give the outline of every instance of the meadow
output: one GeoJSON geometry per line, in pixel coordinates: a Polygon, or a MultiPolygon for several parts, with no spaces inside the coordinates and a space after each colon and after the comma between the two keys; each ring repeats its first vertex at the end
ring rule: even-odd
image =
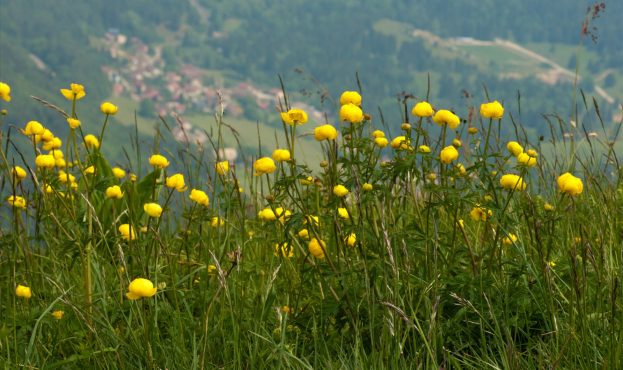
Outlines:
{"type": "Polygon", "coordinates": [[[402,104],[402,122],[386,122],[361,91],[344,91],[334,109],[339,122],[310,122],[304,110],[290,106],[287,92],[278,108],[284,130],[274,141],[274,151],[227,161],[218,154],[236,136],[218,111],[206,146],[166,143],[158,130],[149,148],[139,142],[131,123],[113,128],[110,117],[122,114],[123,103],[101,103],[101,122],[81,122],[82,100],[89,88],[75,83],[61,89],[66,105],[43,104],[68,123],[65,130],[53,132],[37,119],[11,126],[11,86],[1,83],[0,190],[2,197],[0,248],[0,361],[5,368],[184,369],[328,369],[401,368],[428,369],[623,369],[623,290],[621,282],[623,255],[623,174],[615,148],[622,123],[604,124],[597,103],[579,92],[575,97],[572,117],[543,116],[551,135],[540,140],[528,137],[524,128],[494,97],[454,112],[405,95],[402,104]],[[133,143],[123,151],[127,162],[116,167],[101,153],[103,147],[119,145],[106,137],[109,130],[126,130],[133,143]],[[321,158],[299,158],[301,140],[313,137],[321,158]],[[582,128],[601,127],[593,133],[582,128]]]}

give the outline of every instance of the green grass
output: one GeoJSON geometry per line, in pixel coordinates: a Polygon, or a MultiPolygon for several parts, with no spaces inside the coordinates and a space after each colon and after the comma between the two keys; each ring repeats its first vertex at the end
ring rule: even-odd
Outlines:
{"type": "MultiPolygon", "coordinates": [[[[337,140],[318,142],[304,134],[313,131],[312,123],[284,130],[262,123],[259,136],[268,155],[275,146],[292,149],[285,139],[295,137],[294,161],[278,163],[273,173],[257,174],[251,162],[235,164],[228,173],[217,175],[211,147],[200,148],[155,138],[156,148],[137,139],[139,147],[129,150],[130,171],[141,176],[114,178],[105,152],[69,143],[64,157],[80,159],[78,165],[63,169],[75,176],[75,189],[61,182],[57,168],[36,168],[34,153],[14,151],[2,123],[0,158],[2,209],[0,220],[0,302],[3,321],[0,325],[0,362],[7,368],[194,368],[273,369],[451,368],[568,369],[621,368],[623,355],[623,268],[623,171],[615,164],[622,157],[597,141],[571,141],[557,134],[541,146],[520,138],[522,147],[539,149],[535,167],[522,166],[506,149],[507,139],[498,139],[497,124],[475,115],[470,124],[480,129],[476,135],[446,130],[438,137],[424,118],[420,132],[417,118],[403,131],[413,148],[402,151],[377,146],[369,134],[381,124],[376,121],[340,125],[337,140]],[[462,140],[457,160],[442,164],[439,151],[455,138],[462,140]],[[503,174],[519,174],[527,185],[526,190],[505,188],[500,179],[503,174]],[[166,156],[172,165],[156,170],[147,163],[155,150],[166,156]],[[164,209],[159,218],[149,218],[142,206],[155,201],[164,209]],[[29,169],[20,183],[12,176],[13,164],[29,169]],[[578,177],[560,188],[556,179],[567,171],[578,177]],[[121,199],[108,199],[107,188],[117,185],[123,193],[121,199]],[[302,156],[323,159],[323,165],[309,169],[302,156]],[[170,183],[175,170],[184,176],[186,188],[170,183]],[[332,191],[335,184],[344,185],[351,193],[341,198],[332,191]],[[136,278],[148,279],[155,288],[136,289],[136,278]],[[206,191],[210,205],[197,203],[196,190],[206,191]],[[10,196],[24,197],[26,208],[11,205],[10,196]],[[31,297],[17,296],[17,285],[30,287],[31,297]],[[136,239],[123,234],[123,224],[133,225],[136,239]],[[422,142],[431,146],[430,155],[416,150],[422,142]],[[313,246],[309,238],[322,239],[324,247],[313,246]],[[275,246],[285,243],[286,253],[275,253],[275,246]],[[354,233],[357,241],[350,247],[346,238],[354,233]],[[350,217],[341,218],[338,208],[346,208],[350,217]],[[313,185],[300,182],[309,175],[315,179],[313,185]],[[51,313],[63,310],[60,320],[51,313]],[[84,172],[93,165],[95,174],[84,172]]],[[[198,115],[185,117],[209,132],[218,150],[234,143],[229,125],[239,132],[241,142],[259,138],[255,122],[198,115]]],[[[119,110],[102,146],[122,145],[112,137],[133,136],[133,102],[118,98],[119,110]]],[[[149,120],[138,119],[140,134],[154,133],[149,120]]],[[[467,105],[455,111],[463,118],[480,107],[467,105]]],[[[598,120],[593,111],[580,112],[585,122],[598,120]]],[[[29,138],[15,135],[10,140],[27,147],[29,138]]],[[[84,132],[95,132],[96,123],[83,122],[84,132]]],[[[602,143],[617,139],[611,131],[602,143]]],[[[506,112],[501,125],[512,125],[506,112]]]]}

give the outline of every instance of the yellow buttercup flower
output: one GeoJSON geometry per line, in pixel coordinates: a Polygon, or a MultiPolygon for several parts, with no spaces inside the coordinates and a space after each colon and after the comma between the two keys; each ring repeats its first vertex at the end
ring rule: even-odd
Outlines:
{"type": "Polygon", "coordinates": [[[105,190],[106,197],[110,199],[119,199],[123,198],[123,193],[121,189],[118,185],[114,185],[109,187],[105,190]]]}
{"type": "Polygon", "coordinates": [[[113,104],[109,102],[104,102],[100,105],[100,109],[103,114],[109,115],[113,115],[117,113],[118,109],[118,107],[113,104]]]}
{"type": "Polygon", "coordinates": [[[275,248],[274,255],[277,256],[287,257],[290,258],[294,256],[293,248],[291,244],[286,242],[278,244],[275,244],[275,248]]]}
{"type": "Polygon", "coordinates": [[[113,176],[118,179],[120,179],[126,176],[126,171],[118,167],[113,167],[112,170],[113,176]]]}
{"type": "Polygon", "coordinates": [[[12,195],[7,198],[7,203],[11,206],[15,208],[25,209],[27,204],[26,205],[26,201],[23,197],[19,196],[12,195]]]}
{"type": "Polygon", "coordinates": [[[427,154],[431,152],[431,150],[429,146],[425,145],[420,145],[418,148],[418,152],[420,153],[427,154]]]}
{"type": "Polygon", "coordinates": [[[10,95],[11,89],[9,85],[3,82],[0,82],[0,98],[8,102],[12,101],[11,100],[11,96],[10,95]]]}
{"type": "Polygon", "coordinates": [[[149,157],[149,164],[156,168],[162,169],[167,167],[170,164],[166,157],[163,156],[159,154],[155,154],[149,157]]]}
{"type": "Polygon", "coordinates": [[[359,123],[363,121],[364,117],[363,112],[360,107],[354,104],[350,103],[348,104],[342,105],[339,112],[339,116],[341,121],[347,121],[351,123],[359,123]]]}
{"type": "Polygon", "coordinates": [[[504,189],[515,190],[522,191],[526,189],[527,185],[520,176],[513,174],[504,174],[500,179],[500,183],[504,189]]]}
{"type": "Polygon", "coordinates": [[[131,300],[137,300],[141,298],[146,298],[154,296],[156,293],[157,289],[150,280],[143,278],[137,278],[130,283],[128,287],[128,292],[126,293],[126,297],[131,300]]]}
{"type": "Polygon", "coordinates": [[[344,186],[340,184],[333,187],[333,194],[337,196],[338,197],[342,197],[346,196],[349,192],[349,190],[344,186]]]}
{"type": "Polygon", "coordinates": [[[496,100],[495,101],[481,104],[480,109],[480,113],[483,117],[487,118],[496,119],[501,119],[504,114],[504,109],[502,105],[496,100]]]}
{"type": "Polygon", "coordinates": [[[489,218],[493,216],[492,210],[484,208],[477,205],[470,211],[470,217],[475,221],[485,221],[489,218]]]}
{"type": "Polygon", "coordinates": [[[350,233],[345,239],[345,241],[346,245],[350,247],[354,247],[356,243],[356,234],[354,233],[350,233]]]}
{"type": "Polygon", "coordinates": [[[431,180],[431,182],[436,180],[437,178],[437,174],[433,172],[431,172],[427,174],[426,177],[430,182],[431,180]]]}
{"type": "Polygon", "coordinates": [[[263,157],[261,158],[260,158],[255,161],[253,166],[256,172],[255,173],[256,175],[269,174],[275,171],[276,170],[276,166],[273,160],[269,157],[263,157]]]}
{"type": "Polygon", "coordinates": [[[571,196],[575,196],[580,195],[583,191],[583,184],[581,179],[572,175],[572,174],[568,172],[558,176],[557,183],[561,192],[567,194],[571,196]]]}
{"type": "Polygon", "coordinates": [[[12,173],[13,177],[16,181],[20,181],[24,179],[27,175],[26,171],[22,168],[19,166],[14,166],[12,170],[12,173]]]}
{"type": "Polygon", "coordinates": [[[20,284],[16,287],[15,292],[16,296],[20,298],[29,299],[32,297],[32,292],[30,287],[24,286],[20,284]]]}
{"type": "Polygon", "coordinates": [[[524,152],[525,153],[520,153],[516,158],[518,163],[525,166],[532,167],[536,166],[538,160],[534,157],[529,156],[528,154],[524,152]]]}
{"type": "Polygon", "coordinates": [[[84,170],[85,174],[86,174],[90,175],[95,174],[95,168],[94,166],[90,166],[88,167],[84,170]]]}
{"type": "Polygon", "coordinates": [[[376,130],[372,132],[372,137],[375,138],[383,138],[385,137],[385,133],[383,131],[379,130],[376,130]]]}
{"type": "Polygon", "coordinates": [[[390,143],[391,147],[397,150],[406,150],[410,149],[410,143],[409,139],[404,136],[397,136],[390,143]]]}
{"type": "Polygon", "coordinates": [[[462,147],[462,143],[460,139],[456,139],[456,138],[452,140],[452,144],[455,148],[459,149],[458,148],[462,147]]]}
{"type": "Polygon", "coordinates": [[[121,224],[118,229],[119,232],[124,240],[134,240],[136,239],[136,235],[135,228],[130,226],[129,224],[121,224]]]}
{"type": "MultiPolygon", "coordinates": [[[[47,142],[53,140],[55,137],[53,133],[48,129],[44,129],[39,138],[42,141],[47,142]]],[[[39,141],[38,139],[37,141],[39,141]]]]}
{"type": "Polygon", "coordinates": [[[452,129],[456,129],[460,123],[460,118],[449,110],[439,110],[434,114],[433,119],[434,122],[441,126],[446,125],[452,129]]]}
{"type": "Polygon", "coordinates": [[[550,212],[551,212],[555,210],[555,207],[551,204],[549,203],[545,203],[544,206],[544,210],[550,212]]]}
{"type": "Polygon", "coordinates": [[[55,164],[55,160],[53,156],[54,155],[44,154],[38,154],[35,159],[35,163],[38,168],[45,168],[50,169],[54,168],[55,164]]]}
{"type": "Polygon", "coordinates": [[[161,215],[163,211],[162,207],[159,204],[155,203],[145,203],[143,207],[144,211],[151,217],[155,218],[159,218],[161,215]]]}
{"type": "Polygon", "coordinates": [[[343,219],[349,219],[350,217],[349,213],[347,209],[342,207],[339,207],[337,211],[338,212],[338,216],[343,219]]]}
{"type": "Polygon", "coordinates": [[[77,119],[69,117],[68,119],[67,117],[67,122],[69,126],[71,129],[75,129],[79,127],[81,125],[81,121],[77,119]]]}
{"type": "Polygon", "coordinates": [[[433,115],[434,111],[430,103],[429,103],[425,101],[421,101],[423,102],[418,102],[412,109],[411,113],[416,116],[421,117],[429,117],[433,115]]]}
{"type": "Polygon", "coordinates": [[[308,239],[309,235],[309,233],[308,229],[301,229],[298,233],[297,235],[301,238],[306,239],[308,239]]]}
{"type": "Polygon", "coordinates": [[[388,144],[388,139],[384,137],[378,137],[374,139],[374,144],[380,148],[383,148],[387,146],[388,144]]]}
{"type": "Polygon", "coordinates": [[[51,313],[51,315],[57,320],[61,320],[65,314],[64,311],[60,310],[56,310],[51,313]]]}
{"type": "Polygon", "coordinates": [[[100,144],[99,141],[96,136],[92,135],[93,134],[89,134],[84,137],[84,141],[87,147],[90,148],[95,148],[95,149],[99,148],[100,144]]]}
{"type": "Polygon", "coordinates": [[[22,131],[23,134],[27,136],[40,135],[44,133],[45,129],[43,125],[37,121],[29,121],[25,126],[25,127],[22,131]]]}
{"type": "Polygon", "coordinates": [[[440,159],[442,163],[447,164],[448,164],[457,159],[458,159],[459,154],[457,150],[454,146],[446,146],[440,153],[440,159]]]}
{"type": "Polygon", "coordinates": [[[478,129],[475,127],[469,127],[468,129],[468,133],[473,135],[478,133],[478,129]]]}
{"type": "Polygon", "coordinates": [[[308,119],[307,113],[303,109],[292,108],[286,112],[282,112],[281,115],[283,122],[289,125],[301,125],[306,123],[308,119]]]}
{"type": "Polygon", "coordinates": [[[273,151],[272,157],[275,161],[279,162],[288,161],[291,159],[291,155],[289,150],[285,149],[277,149],[273,151]]]}
{"type": "Polygon", "coordinates": [[[187,190],[183,174],[178,173],[168,177],[165,180],[165,186],[171,189],[174,189],[179,192],[183,192],[187,190]]]}
{"type": "Polygon", "coordinates": [[[48,150],[48,151],[56,149],[60,149],[62,145],[62,142],[60,138],[56,137],[52,138],[54,139],[45,142],[42,147],[43,150],[48,150]]]}
{"type": "Polygon", "coordinates": [[[276,220],[276,216],[273,210],[269,207],[263,209],[258,212],[258,216],[261,220],[266,221],[272,221],[276,220]]]}
{"type": "Polygon", "coordinates": [[[363,190],[365,191],[369,191],[373,190],[373,185],[369,183],[364,183],[362,187],[363,190]]]}
{"type": "Polygon", "coordinates": [[[502,243],[505,245],[511,245],[517,241],[518,239],[518,238],[515,234],[511,233],[509,233],[508,236],[507,236],[502,239],[502,243]]]}
{"type": "Polygon", "coordinates": [[[526,152],[527,155],[534,158],[538,157],[538,154],[536,150],[532,149],[528,149],[526,152]]]}
{"type": "Polygon", "coordinates": [[[85,95],[84,86],[79,84],[73,83],[71,84],[70,85],[70,89],[60,89],[61,94],[69,101],[78,100],[82,99],[85,95]]]}
{"type": "Polygon", "coordinates": [[[407,131],[411,130],[411,125],[408,123],[403,123],[401,126],[401,128],[402,130],[407,131]]]}
{"type": "Polygon", "coordinates": [[[198,204],[203,206],[206,207],[209,205],[209,198],[207,194],[204,191],[196,189],[192,189],[189,196],[190,199],[198,204]]]}
{"type": "Polygon", "coordinates": [[[507,143],[507,148],[512,155],[516,157],[523,153],[523,148],[518,142],[514,141],[511,141],[507,143]]]}
{"type": "Polygon", "coordinates": [[[456,166],[457,170],[458,168],[459,174],[460,176],[464,176],[467,172],[466,168],[465,167],[462,163],[458,163],[456,166]]]}
{"type": "Polygon", "coordinates": [[[314,129],[314,137],[317,141],[330,140],[334,140],[337,138],[338,134],[337,130],[333,126],[328,124],[324,124],[324,125],[319,126],[314,129]]]}
{"type": "Polygon", "coordinates": [[[325,242],[316,238],[312,238],[309,242],[308,245],[308,249],[311,254],[315,257],[319,259],[321,259],[325,258],[325,254],[326,246],[325,242]]]}
{"type": "Polygon", "coordinates": [[[225,220],[221,218],[214,216],[216,217],[212,217],[210,223],[212,227],[221,227],[225,225],[225,220]]]}
{"type": "Polygon", "coordinates": [[[352,104],[357,106],[361,106],[362,101],[362,97],[361,96],[358,92],[354,91],[345,91],[341,94],[340,99],[340,103],[341,105],[352,104]]]}
{"type": "Polygon", "coordinates": [[[74,183],[75,181],[75,176],[72,175],[68,173],[64,173],[66,172],[62,170],[60,170],[58,174],[58,176],[59,182],[64,183],[74,183]]]}
{"type": "Polygon", "coordinates": [[[224,175],[228,173],[230,169],[229,163],[226,159],[225,161],[223,161],[216,163],[215,168],[216,172],[220,175],[224,175]]]}

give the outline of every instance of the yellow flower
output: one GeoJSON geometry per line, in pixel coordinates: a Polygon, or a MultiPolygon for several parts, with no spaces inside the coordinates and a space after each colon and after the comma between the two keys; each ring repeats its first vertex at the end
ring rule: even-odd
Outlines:
{"type": "Polygon", "coordinates": [[[353,104],[357,106],[361,106],[362,98],[360,94],[358,92],[354,91],[344,91],[341,95],[340,100],[340,104],[343,105],[349,104],[353,104]]]}
{"type": "Polygon", "coordinates": [[[258,216],[261,220],[266,221],[272,221],[276,220],[276,216],[273,210],[269,207],[263,209],[258,212],[258,216]]]}
{"type": "Polygon", "coordinates": [[[308,223],[312,223],[316,226],[319,226],[320,220],[319,222],[319,217],[314,215],[306,215],[303,221],[306,226],[308,223]]]}
{"type": "Polygon", "coordinates": [[[457,159],[458,159],[459,154],[457,150],[454,146],[446,146],[440,153],[440,159],[442,163],[448,164],[457,159]]]}
{"type": "Polygon", "coordinates": [[[97,149],[100,146],[99,141],[94,135],[90,134],[89,134],[84,137],[84,141],[87,147],[89,148],[93,148],[97,149]]]}
{"type": "Polygon", "coordinates": [[[376,130],[372,132],[372,137],[375,138],[384,138],[385,136],[384,132],[380,130],[376,130]]]}
{"type": "Polygon", "coordinates": [[[428,174],[427,174],[426,178],[430,181],[435,181],[437,178],[437,174],[433,172],[432,172],[428,174]]]}
{"type": "Polygon", "coordinates": [[[369,191],[373,190],[373,185],[369,183],[364,183],[362,187],[363,190],[365,191],[369,191]]]}
{"type": "Polygon", "coordinates": [[[458,219],[457,222],[459,226],[463,231],[464,228],[464,220],[462,219],[458,219]]]}
{"type": "Polygon", "coordinates": [[[24,179],[27,175],[26,171],[22,168],[19,166],[14,166],[12,170],[12,173],[13,177],[16,181],[20,181],[24,179]]]}
{"type": "Polygon", "coordinates": [[[441,126],[446,125],[452,129],[456,129],[460,123],[460,118],[449,110],[439,110],[434,114],[433,119],[434,122],[441,126]]]}
{"type": "Polygon", "coordinates": [[[53,156],[54,155],[44,154],[40,154],[36,156],[35,161],[36,166],[40,168],[46,168],[50,169],[54,168],[55,164],[55,160],[53,156]]]}
{"type": "Polygon", "coordinates": [[[525,153],[531,157],[535,158],[538,157],[538,154],[536,150],[532,149],[528,149],[525,153]]]}
{"type": "Polygon", "coordinates": [[[350,233],[345,239],[345,241],[346,245],[350,247],[354,247],[356,243],[356,234],[354,233],[350,233]]]}
{"type": "Polygon", "coordinates": [[[536,166],[538,160],[534,157],[529,156],[527,153],[520,153],[516,158],[519,164],[526,165],[524,166],[532,167],[536,166]]]}
{"type": "Polygon", "coordinates": [[[84,170],[85,174],[89,174],[90,175],[95,174],[95,168],[94,166],[90,166],[88,167],[84,170]]]}
{"type": "Polygon", "coordinates": [[[137,181],[137,175],[133,173],[130,173],[129,176],[130,181],[135,182],[137,181]]]}
{"type": "Polygon", "coordinates": [[[420,145],[418,148],[418,152],[425,154],[427,154],[431,152],[431,150],[429,146],[425,145],[420,145]]]}
{"type": "Polygon", "coordinates": [[[291,159],[291,155],[289,150],[285,149],[277,149],[273,151],[272,157],[274,160],[279,162],[288,161],[291,159]]]}
{"type": "Polygon", "coordinates": [[[220,175],[224,175],[229,172],[230,166],[229,167],[229,163],[226,159],[225,161],[223,161],[216,163],[215,168],[216,172],[220,175]]]}
{"type": "Polygon", "coordinates": [[[474,135],[472,134],[476,134],[478,133],[478,129],[475,127],[469,127],[468,129],[468,133],[474,135]]]}
{"type": "Polygon", "coordinates": [[[307,113],[303,109],[292,108],[286,112],[282,112],[281,115],[283,122],[289,125],[301,125],[306,123],[308,119],[307,113]]]}
{"type": "Polygon", "coordinates": [[[488,217],[489,218],[493,216],[493,214],[491,210],[485,208],[478,205],[476,205],[470,212],[470,217],[475,221],[486,221],[488,217]]]}
{"type": "MultiPolygon", "coordinates": [[[[39,138],[42,141],[46,142],[50,141],[54,139],[54,134],[48,129],[44,129],[39,138]]],[[[38,139],[37,141],[39,141],[38,139]]]]}
{"type": "Polygon", "coordinates": [[[459,163],[456,166],[459,172],[460,177],[461,176],[464,176],[467,172],[465,166],[463,164],[459,163]]]}
{"type": "Polygon", "coordinates": [[[517,142],[515,141],[511,141],[507,143],[507,148],[512,155],[516,157],[523,153],[523,149],[521,145],[517,142]]]}
{"type": "Polygon", "coordinates": [[[315,257],[319,259],[321,259],[325,258],[325,255],[326,245],[324,241],[316,239],[317,238],[313,238],[309,241],[308,245],[308,249],[311,254],[315,257]]]}
{"type": "Polygon", "coordinates": [[[118,109],[118,107],[113,104],[109,102],[104,102],[100,105],[100,109],[103,114],[109,115],[113,115],[117,113],[118,109]]]}
{"type": "Polygon", "coordinates": [[[196,189],[192,189],[189,196],[190,199],[198,204],[202,205],[206,207],[209,205],[209,198],[207,194],[204,191],[196,189]]]}
{"type": "Polygon", "coordinates": [[[549,261],[548,264],[549,267],[552,268],[556,266],[556,265],[555,261],[549,261]]]}
{"type": "Polygon", "coordinates": [[[290,307],[286,305],[286,306],[281,307],[280,309],[282,313],[291,314],[293,311],[291,307],[290,309],[290,307]]]}
{"type": "Polygon", "coordinates": [[[220,227],[225,225],[225,220],[221,218],[214,216],[216,217],[212,217],[210,223],[212,227],[220,227]]]}
{"type": "Polygon", "coordinates": [[[545,203],[544,206],[544,210],[550,212],[555,210],[555,208],[552,204],[548,203],[545,203]]]}
{"type": "Polygon", "coordinates": [[[122,169],[118,167],[113,167],[112,170],[113,176],[118,179],[120,179],[126,176],[126,172],[122,169]]]}
{"type": "Polygon", "coordinates": [[[347,209],[342,207],[339,207],[337,211],[338,212],[338,216],[343,219],[349,219],[350,217],[349,213],[347,209]]]}
{"type": "Polygon", "coordinates": [[[425,101],[421,101],[423,102],[418,102],[412,109],[412,114],[419,117],[428,117],[432,116],[434,112],[432,107],[431,104],[425,101]]]}
{"type": "Polygon", "coordinates": [[[119,199],[123,198],[123,193],[121,189],[118,185],[114,185],[109,187],[105,190],[106,197],[110,199],[119,199]]]}
{"type": "Polygon", "coordinates": [[[9,85],[3,82],[0,82],[0,98],[10,103],[11,99],[10,93],[11,89],[9,85]]]}
{"type": "Polygon", "coordinates": [[[165,183],[166,187],[177,190],[179,192],[183,192],[187,190],[183,174],[178,173],[166,178],[165,183]]]}
{"type": "Polygon", "coordinates": [[[69,126],[71,129],[75,129],[79,127],[81,125],[81,121],[77,119],[69,117],[68,119],[67,117],[67,122],[69,126]]]}
{"type": "Polygon", "coordinates": [[[121,224],[118,229],[119,232],[124,240],[135,240],[136,238],[136,233],[134,227],[132,227],[128,224],[121,224]]]}
{"type": "Polygon", "coordinates": [[[334,140],[337,138],[338,134],[337,130],[332,125],[328,124],[324,124],[324,125],[319,126],[314,129],[314,136],[317,141],[330,140],[334,140]]]}
{"type": "Polygon", "coordinates": [[[65,314],[64,311],[60,310],[56,310],[51,313],[51,315],[57,320],[61,320],[65,314]]]}
{"type": "Polygon", "coordinates": [[[26,299],[30,299],[32,296],[32,292],[30,287],[24,286],[20,284],[16,287],[15,294],[17,295],[15,296],[26,299]]]}
{"type": "Polygon", "coordinates": [[[337,196],[338,197],[342,197],[346,196],[349,192],[349,190],[344,186],[340,184],[341,185],[338,185],[334,186],[333,190],[333,194],[337,196]]]}
{"type": "Polygon", "coordinates": [[[27,136],[38,135],[40,135],[44,133],[45,129],[43,125],[37,121],[29,121],[25,126],[25,127],[22,131],[23,134],[27,136]]]}
{"type": "Polygon", "coordinates": [[[406,150],[410,149],[410,141],[404,136],[397,136],[392,140],[390,144],[393,149],[400,150],[406,150]]]}
{"type": "Polygon", "coordinates": [[[276,209],[275,207],[275,214],[276,216],[282,224],[288,219],[290,218],[292,213],[288,210],[281,207],[277,207],[276,209]]]}
{"type": "Polygon", "coordinates": [[[289,258],[294,256],[293,249],[293,248],[290,243],[285,242],[280,244],[275,244],[275,248],[274,255],[277,256],[281,255],[283,257],[289,257],[289,258]]]}
{"type": "Polygon", "coordinates": [[[155,203],[145,203],[143,207],[144,211],[151,217],[158,218],[161,216],[163,210],[161,206],[159,204],[155,203]]]}
{"type": "Polygon", "coordinates": [[[10,205],[15,208],[25,209],[26,207],[26,201],[23,197],[11,195],[7,199],[7,203],[10,205]]]}
{"type": "Polygon", "coordinates": [[[496,119],[501,119],[504,113],[504,109],[502,105],[496,100],[495,101],[481,104],[480,109],[480,113],[483,117],[487,118],[496,119]]]}
{"type": "Polygon", "coordinates": [[[130,283],[128,287],[128,292],[126,293],[126,297],[131,300],[137,300],[141,298],[151,297],[156,294],[157,289],[150,280],[143,278],[137,278],[130,283]]]}
{"type": "Polygon", "coordinates": [[[70,89],[60,89],[61,94],[68,100],[71,101],[75,100],[79,100],[85,96],[84,86],[79,84],[72,83],[71,85],[70,83],[70,89]]]}
{"type": "Polygon", "coordinates": [[[75,181],[75,176],[74,176],[70,174],[64,172],[66,171],[60,170],[58,174],[58,176],[59,182],[64,183],[74,183],[75,181]]]}
{"type": "Polygon", "coordinates": [[[411,125],[408,123],[403,123],[401,126],[401,128],[402,130],[407,131],[411,130],[411,125]]]}
{"type": "Polygon", "coordinates": [[[583,184],[580,178],[574,176],[570,173],[567,172],[558,177],[557,181],[560,191],[571,196],[575,196],[580,195],[583,191],[583,184]]]}
{"type": "Polygon", "coordinates": [[[507,236],[502,239],[502,243],[505,245],[511,245],[517,241],[518,239],[518,238],[515,234],[511,233],[509,233],[508,236],[507,236]]]}
{"type": "Polygon", "coordinates": [[[347,121],[351,123],[358,123],[363,121],[364,117],[363,112],[360,107],[354,104],[350,103],[348,104],[342,105],[339,112],[339,116],[341,121],[347,121]]]}
{"type": "Polygon", "coordinates": [[[378,137],[374,139],[375,145],[376,145],[380,148],[383,148],[387,146],[388,144],[388,139],[384,137],[378,137]]]}
{"type": "Polygon", "coordinates": [[[166,168],[170,164],[166,157],[163,156],[159,154],[155,154],[151,156],[150,156],[149,160],[150,166],[151,164],[154,168],[158,168],[161,169],[166,168]]]}
{"type": "Polygon", "coordinates": [[[500,179],[500,183],[504,189],[515,190],[522,191],[526,189],[527,185],[520,176],[513,174],[504,174],[500,179]]]}
{"type": "Polygon", "coordinates": [[[276,170],[276,166],[273,160],[269,157],[264,157],[260,158],[255,161],[253,166],[256,172],[255,175],[269,174],[275,171],[276,170]]]}
{"type": "Polygon", "coordinates": [[[207,271],[209,275],[213,275],[216,274],[218,269],[217,268],[214,264],[209,264],[207,267],[207,271]]]}
{"type": "Polygon", "coordinates": [[[456,139],[456,138],[452,140],[452,144],[455,148],[459,148],[462,147],[462,143],[460,139],[456,139]]]}
{"type": "Polygon", "coordinates": [[[55,137],[43,144],[42,149],[50,151],[50,150],[59,149],[61,148],[62,144],[61,138],[55,137]]]}
{"type": "Polygon", "coordinates": [[[297,235],[302,238],[305,239],[306,239],[310,236],[309,235],[308,229],[301,229],[298,233],[297,235]]]}

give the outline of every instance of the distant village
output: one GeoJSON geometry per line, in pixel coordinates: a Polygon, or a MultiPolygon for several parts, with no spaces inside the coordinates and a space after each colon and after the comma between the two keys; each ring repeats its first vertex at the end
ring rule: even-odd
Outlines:
{"type": "MultiPolygon", "coordinates": [[[[102,41],[107,51],[117,63],[103,66],[102,71],[113,84],[113,96],[128,96],[133,100],[139,102],[151,101],[155,110],[154,114],[166,117],[173,117],[181,123],[181,127],[177,127],[174,132],[177,140],[203,143],[206,139],[203,130],[194,127],[192,123],[182,119],[185,113],[195,112],[214,113],[222,102],[228,115],[234,117],[243,117],[245,113],[241,100],[250,98],[260,110],[275,111],[275,118],[279,99],[283,102],[283,92],[277,88],[263,89],[248,83],[239,83],[234,86],[224,86],[224,82],[218,82],[205,70],[190,64],[184,64],[175,71],[167,70],[165,61],[162,56],[162,46],[156,46],[151,48],[136,37],[128,37],[116,29],[108,29],[102,41]]],[[[293,102],[291,106],[304,109],[312,120],[322,121],[323,114],[311,105],[301,102],[293,102]]]]}

